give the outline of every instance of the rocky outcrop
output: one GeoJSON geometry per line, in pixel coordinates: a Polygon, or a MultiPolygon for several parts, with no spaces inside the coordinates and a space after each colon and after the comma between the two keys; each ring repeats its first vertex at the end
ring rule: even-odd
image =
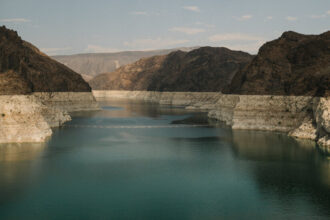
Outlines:
{"type": "Polygon", "coordinates": [[[41,52],[31,44],[22,40],[15,31],[10,30],[4,27],[0,27],[0,143],[17,142],[41,142],[46,140],[46,138],[52,134],[51,128],[58,126],[71,119],[67,112],[86,110],[94,110],[98,108],[96,101],[92,94],[89,85],[83,80],[81,76],[65,66],[53,60],[41,52]]]}
{"type": "Polygon", "coordinates": [[[178,51],[162,56],[156,56],[140,60],[132,64],[124,66],[111,73],[100,74],[89,82],[94,90],[120,90],[143,91],[162,91],[185,92],[215,92],[219,91],[225,86],[229,84],[236,72],[250,62],[253,56],[249,54],[239,51],[232,51],[226,48],[220,48],[204,47],[188,52],[178,51]]]}
{"type": "Polygon", "coordinates": [[[141,51],[128,51],[109,53],[93,53],[70,55],[66,55],[52,56],[52,58],[63,64],[67,66],[81,75],[87,81],[102,73],[111,72],[122,66],[136,62],[140,59],[154,56],[159,55],[165,55],[178,50],[186,51],[190,51],[197,48],[193,47],[188,47],[186,48],[179,48],[159,50],[141,51]]]}
{"type": "Polygon", "coordinates": [[[261,47],[258,54],[246,68],[237,73],[228,87],[222,90],[223,93],[230,94],[255,95],[279,95],[312,96],[330,96],[330,30],[320,35],[305,35],[292,32],[285,32],[280,38],[265,44],[261,47]]]}
{"type": "Polygon", "coordinates": [[[0,95],[27,94],[34,92],[90,92],[91,90],[88,84],[83,80],[81,76],[62,64],[52,59],[39,51],[36,47],[20,38],[17,33],[2,26],[0,29],[0,95]]]}
{"type": "Polygon", "coordinates": [[[58,109],[58,110],[63,111],[69,112],[84,111],[88,111],[99,110],[99,106],[95,99],[95,98],[91,92],[57,92],[51,93],[43,92],[39,92],[37,93],[33,93],[34,96],[38,98],[41,102],[47,106],[58,109]]]}
{"type": "Polygon", "coordinates": [[[28,95],[0,95],[0,143],[25,142],[44,142],[52,133],[51,128],[60,126],[64,123],[71,120],[69,113],[77,111],[96,110],[100,109],[94,97],[91,93],[80,93],[70,92],[66,93],[35,93],[28,95]]]}
{"type": "Polygon", "coordinates": [[[34,95],[6,95],[0,96],[0,143],[21,142],[44,142],[52,133],[51,127],[61,124],[71,119],[69,115],[66,113],[53,108],[48,107],[40,102],[34,95]]]}
{"type": "Polygon", "coordinates": [[[330,147],[329,136],[330,138],[329,125],[330,103],[328,98],[323,98],[307,96],[285,96],[255,95],[221,95],[216,104],[216,109],[211,110],[208,115],[210,117],[224,122],[234,129],[261,130],[286,132],[291,136],[299,138],[316,140],[321,146],[330,147]]]}

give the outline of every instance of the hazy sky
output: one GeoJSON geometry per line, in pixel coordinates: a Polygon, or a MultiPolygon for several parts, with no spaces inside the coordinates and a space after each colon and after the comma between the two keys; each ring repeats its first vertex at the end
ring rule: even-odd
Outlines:
{"type": "Polygon", "coordinates": [[[126,50],[143,50],[167,48],[186,46],[224,46],[234,49],[256,53],[260,45],[265,42],[279,37],[283,31],[291,30],[307,34],[317,34],[330,30],[330,0],[168,0],[164,1],[156,0],[24,0],[0,0],[0,24],[16,30],[22,38],[34,44],[49,55],[94,52],[112,52],[126,50]]]}

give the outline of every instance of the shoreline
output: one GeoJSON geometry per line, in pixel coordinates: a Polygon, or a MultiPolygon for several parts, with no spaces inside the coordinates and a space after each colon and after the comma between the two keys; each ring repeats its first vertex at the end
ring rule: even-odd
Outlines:
{"type": "Polygon", "coordinates": [[[99,106],[91,92],[43,92],[41,93],[34,93],[26,95],[0,95],[0,103],[3,103],[0,107],[0,143],[6,143],[45,142],[52,134],[52,128],[61,126],[64,123],[71,120],[70,112],[79,111],[85,111],[98,110],[99,106]]]}
{"type": "Polygon", "coordinates": [[[188,109],[204,110],[208,111],[208,117],[224,122],[233,129],[275,131],[284,132],[293,137],[301,139],[308,139],[316,141],[318,144],[330,150],[330,97],[294,96],[253,95],[246,95],[222,94],[218,92],[167,92],[145,91],[106,90],[92,90],[93,94],[97,100],[105,100],[109,98],[116,99],[128,99],[152,102],[160,104],[176,105],[183,106],[188,109]]]}

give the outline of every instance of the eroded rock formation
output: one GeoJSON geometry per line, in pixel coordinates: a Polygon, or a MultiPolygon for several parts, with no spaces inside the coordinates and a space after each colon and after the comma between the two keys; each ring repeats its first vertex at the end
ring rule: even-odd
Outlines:
{"type": "Polygon", "coordinates": [[[94,90],[132,90],[155,91],[173,91],[210,92],[220,91],[225,86],[229,84],[236,72],[250,62],[253,56],[244,52],[236,51],[232,51],[226,48],[220,48],[204,47],[188,52],[178,51],[162,56],[155,56],[150,58],[142,59],[134,63],[122,67],[111,73],[101,74],[89,82],[94,90]]]}
{"type": "Polygon", "coordinates": [[[98,108],[96,101],[91,92],[90,86],[83,80],[81,76],[65,66],[53,60],[46,55],[42,53],[33,45],[21,39],[15,31],[10,30],[3,26],[0,29],[0,143],[17,142],[41,142],[46,140],[52,133],[51,128],[58,126],[71,119],[67,112],[82,110],[94,110],[98,108]]]}
{"type": "Polygon", "coordinates": [[[292,32],[284,32],[281,37],[265,44],[261,47],[258,54],[247,67],[236,74],[231,83],[223,92],[227,94],[262,95],[284,95],[307,96],[330,96],[330,30],[320,35],[305,35],[292,32]]]}

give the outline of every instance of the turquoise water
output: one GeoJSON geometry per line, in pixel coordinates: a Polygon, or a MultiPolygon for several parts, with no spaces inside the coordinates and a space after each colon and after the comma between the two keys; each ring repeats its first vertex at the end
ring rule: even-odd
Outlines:
{"type": "Polygon", "coordinates": [[[330,215],[330,157],[321,153],[311,142],[301,142],[278,133],[247,131],[233,131],[226,127],[208,122],[204,114],[177,108],[141,103],[111,101],[102,103],[104,109],[98,112],[76,113],[72,121],[56,131],[47,144],[22,144],[0,145],[0,219],[233,219],[328,219],[330,215]]]}

